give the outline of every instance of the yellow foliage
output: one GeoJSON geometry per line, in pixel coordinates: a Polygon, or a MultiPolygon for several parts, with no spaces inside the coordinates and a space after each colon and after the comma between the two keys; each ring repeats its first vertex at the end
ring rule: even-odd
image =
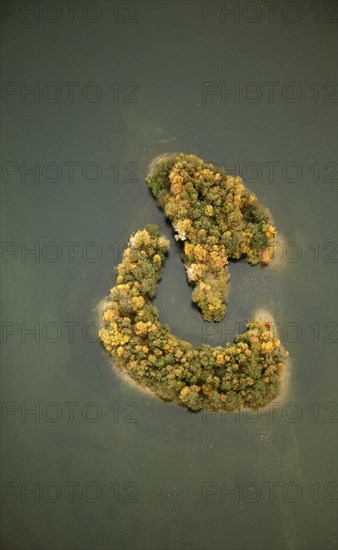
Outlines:
{"type": "Polygon", "coordinates": [[[206,261],[208,254],[207,250],[204,248],[202,244],[196,244],[193,249],[193,253],[197,261],[206,261]]]}
{"type": "Polygon", "coordinates": [[[162,262],[161,259],[160,255],[156,254],[155,254],[153,258],[153,263],[155,263],[161,265],[162,262]]]}
{"type": "Polygon", "coordinates": [[[212,217],[214,213],[214,209],[212,205],[208,204],[205,208],[205,213],[206,215],[212,217]]]}
{"type": "Polygon", "coordinates": [[[111,323],[115,321],[119,316],[118,312],[116,310],[108,309],[106,310],[105,310],[102,317],[104,321],[107,321],[111,323]]]}
{"type": "Polygon", "coordinates": [[[148,231],[144,229],[139,231],[133,236],[130,239],[130,245],[135,248],[138,249],[142,246],[146,246],[150,244],[151,244],[151,237],[148,232],[148,231]]]}
{"type": "Polygon", "coordinates": [[[180,175],[173,172],[172,172],[169,177],[169,178],[171,182],[170,190],[173,195],[177,195],[181,193],[183,184],[183,179],[180,175]]]}
{"type": "Polygon", "coordinates": [[[276,229],[271,225],[266,229],[265,234],[267,238],[274,238],[276,235],[276,229]]]}
{"type": "Polygon", "coordinates": [[[135,324],[135,333],[140,336],[146,335],[148,331],[147,323],[140,321],[135,324]]]}
{"type": "Polygon", "coordinates": [[[193,255],[194,250],[194,246],[193,245],[189,243],[185,243],[184,247],[184,251],[185,253],[188,257],[192,257],[193,255]]]}
{"type": "Polygon", "coordinates": [[[140,309],[144,306],[145,302],[144,298],[142,296],[138,296],[136,297],[132,297],[132,299],[131,300],[135,308],[136,309],[140,309]]]}
{"type": "Polygon", "coordinates": [[[181,398],[185,398],[190,392],[190,388],[187,386],[186,386],[181,390],[180,395],[181,398]]]}

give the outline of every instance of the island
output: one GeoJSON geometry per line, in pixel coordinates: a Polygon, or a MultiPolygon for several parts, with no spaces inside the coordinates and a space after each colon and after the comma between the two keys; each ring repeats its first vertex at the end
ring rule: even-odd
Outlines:
{"type": "Polygon", "coordinates": [[[196,156],[179,153],[161,156],[153,162],[146,180],[150,190],[174,228],[176,241],[184,241],[183,258],[188,280],[194,287],[191,300],[200,308],[203,318],[208,321],[220,321],[225,317],[228,289],[229,275],[227,267],[229,260],[244,259],[252,264],[269,264],[273,251],[273,244],[276,234],[269,212],[260,204],[255,195],[246,189],[240,177],[227,175],[224,170],[207,163],[196,156]]]}
{"type": "MultiPolygon", "coordinates": [[[[169,326],[159,322],[159,311],[152,303],[155,297],[170,243],[156,225],[149,224],[131,236],[117,270],[117,280],[103,308],[102,325],[99,335],[105,348],[119,368],[140,385],[149,389],[162,399],[182,405],[193,411],[204,409],[212,411],[233,411],[244,407],[253,408],[264,407],[279,394],[287,353],[269,325],[259,320],[249,320],[245,331],[224,347],[213,347],[207,344],[196,347],[172,334],[169,326]]],[[[230,184],[220,173],[219,185],[235,189],[227,194],[227,200],[231,199],[234,203],[232,221],[237,220],[236,230],[225,229],[232,234],[226,236],[227,241],[222,241],[221,228],[214,227],[215,240],[208,240],[213,228],[212,224],[199,228],[199,219],[188,206],[178,210],[189,224],[183,227],[174,223],[182,236],[189,235],[191,249],[187,251],[186,265],[201,273],[197,280],[218,289],[218,302],[214,303],[210,290],[202,287],[202,294],[198,301],[203,312],[220,312],[219,303],[223,303],[220,288],[225,288],[225,281],[221,275],[221,265],[226,266],[226,258],[246,253],[252,263],[261,261],[272,231],[265,220],[257,221],[262,215],[255,198],[247,197],[243,185],[237,182],[230,184]],[[239,227],[247,227],[242,238],[239,227]],[[243,204],[247,201],[246,209],[236,207],[243,204]],[[215,278],[208,278],[208,268],[215,278]],[[202,252],[196,255],[196,248],[202,252]]],[[[166,175],[173,161],[169,159],[159,164],[157,174],[153,173],[154,189],[160,203],[166,205],[173,204],[165,187],[166,175]]],[[[189,196],[193,192],[194,200],[203,220],[214,219],[204,212],[206,203],[217,205],[213,214],[216,220],[222,206],[213,194],[214,202],[209,198],[200,200],[194,185],[183,192],[189,196]]],[[[200,183],[203,177],[207,188],[217,187],[210,183],[215,180],[214,171],[209,168],[201,168],[200,183]]],[[[180,179],[172,179],[174,197],[181,195],[186,175],[180,172],[180,179]]],[[[187,162],[197,169],[203,165],[193,157],[188,156],[188,161],[180,160],[178,164],[187,162]]],[[[172,207],[173,219],[177,219],[176,209],[172,207]]],[[[174,199],[176,204],[189,199],[174,199]]]]}

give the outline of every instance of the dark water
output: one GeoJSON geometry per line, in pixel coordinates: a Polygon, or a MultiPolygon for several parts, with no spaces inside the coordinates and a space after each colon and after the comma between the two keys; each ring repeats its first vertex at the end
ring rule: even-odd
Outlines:
{"type": "Polygon", "coordinates": [[[336,223],[336,156],[335,27],[332,12],[335,3],[296,2],[269,14],[263,2],[112,2],[85,2],[74,8],[74,21],[64,2],[36,2],[36,14],[26,14],[24,2],[4,3],[2,132],[3,140],[2,205],[3,224],[2,353],[3,424],[2,459],[3,498],[2,533],[4,549],[135,549],[324,550],[336,548],[336,421],[336,347],[337,335],[335,282],[337,258],[336,223]],[[195,343],[225,344],[258,308],[271,312],[290,355],[288,390],[274,406],[260,415],[219,415],[193,414],[140,392],[114,372],[95,335],[96,306],[114,283],[114,267],[130,234],[148,222],[159,223],[173,244],[156,301],[162,321],[170,324],[174,333],[195,343]],[[171,230],[147,190],[144,180],[150,159],[167,151],[191,152],[242,174],[247,184],[271,210],[281,237],[275,261],[266,269],[232,264],[228,316],[222,325],[206,325],[191,304],[191,293],[171,230]]]}

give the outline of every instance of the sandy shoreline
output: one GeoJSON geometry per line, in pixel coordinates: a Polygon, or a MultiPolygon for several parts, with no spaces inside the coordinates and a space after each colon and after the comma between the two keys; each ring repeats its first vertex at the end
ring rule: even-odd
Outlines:
{"type": "Polygon", "coordinates": [[[286,268],[288,262],[285,258],[285,252],[287,241],[284,235],[278,232],[277,231],[277,236],[275,240],[275,243],[270,246],[273,248],[273,254],[270,262],[267,267],[274,269],[278,269],[280,271],[286,268]]]}
{"type": "Polygon", "coordinates": [[[174,155],[176,155],[179,153],[173,152],[171,153],[167,153],[161,154],[157,156],[153,159],[151,161],[149,164],[148,169],[148,175],[152,176],[154,172],[156,164],[161,160],[163,160],[174,155]]]}
{"type": "MultiPolygon", "coordinates": [[[[285,404],[290,391],[290,375],[291,361],[289,357],[285,361],[285,368],[280,378],[281,380],[281,390],[277,397],[264,406],[256,408],[242,407],[233,411],[234,413],[239,412],[243,412],[247,413],[257,411],[267,412],[275,403],[282,406],[285,404]]],[[[137,382],[129,375],[118,367],[110,355],[111,366],[121,379],[134,388],[148,396],[154,399],[164,400],[148,387],[137,382]]],[[[279,338],[278,333],[273,315],[267,309],[259,309],[254,312],[254,318],[271,324],[276,338],[279,338]]],[[[94,308],[97,323],[100,329],[103,328],[102,316],[104,307],[108,300],[107,298],[103,298],[94,308]]],[[[221,410],[219,411],[213,411],[211,412],[225,413],[232,411],[221,410]]],[[[182,407],[182,404],[177,401],[170,401],[182,407]]]]}

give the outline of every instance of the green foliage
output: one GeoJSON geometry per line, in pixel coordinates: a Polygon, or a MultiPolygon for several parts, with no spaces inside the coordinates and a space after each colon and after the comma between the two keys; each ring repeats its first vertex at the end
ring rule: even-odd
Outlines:
{"type": "Polygon", "coordinates": [[[257,226],[252,229],[253,234],[251,243],[253,248],[256,249],[261,249],[267,246],[267,238],[261,226],[257,226]]]}

